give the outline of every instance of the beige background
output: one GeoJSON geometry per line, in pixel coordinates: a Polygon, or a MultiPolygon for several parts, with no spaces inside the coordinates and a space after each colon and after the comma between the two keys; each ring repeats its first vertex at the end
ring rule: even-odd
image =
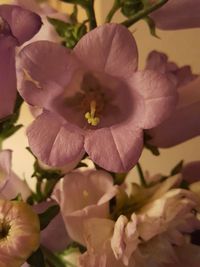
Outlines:
{"type": "MultiPolygon", "coordinates": [[[[165,52],[169,55],[169,58],[177,63],[181,66],[185,64],[191,65],[195,73],[200,73],[200,29],[183,30],[175,31],[158,31],[159,39],[150,36],[146,23],[142,21],[133,26],[131,30],[137,42],[139,51],[140,61],[140,69],[144,66],[145,59],[149,52],[154,49],[165,52]]],[[[144,169],[148,169],[152,174],[160,172],[167,173],[176,163],[184,158],[186,162],[194,160],[200,160],[200,136],[175,147],[165,150],[161,150],[161,157],[155,157],[153,156],[147,151],[145,149],[140,160],[144,169]]],[[[22,177],[28,178],[32,172],[32,164],[33,160],[32,157],[25,149],[27,142],[24,132],[25,132],[25,127],[4,143],[4,148],[10,148],[14,151],[13,160],[13,166],[16,172],[22,177]]],[[[96,0],[96,6],[98,22],[99,24],[103,23],[106,14],[113,0],[96,0]]],[[[24,105],[20,120],[26,127],[32,119],[26,107],[24,105]]],[[[62,4],[51,0],[50,3],[68,13],[70,12],[70,5],[62,4]]],[[[118,14],[115,18],[115,21],[121,21],[122,17],[118,14]]],[[[84,12],[82,10],[80,18],[84,16],[84,12]]],[[[5,1],[0,1],[1,2],[7,2],[5,1]]]]}

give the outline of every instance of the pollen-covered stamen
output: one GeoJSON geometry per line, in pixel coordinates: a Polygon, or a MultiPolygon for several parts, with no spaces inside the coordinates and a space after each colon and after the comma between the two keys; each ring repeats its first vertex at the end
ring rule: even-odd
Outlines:
{"type": "Polygon", "coordinates": [[[29,81],[33,83],[38,89],[42,89],[42,87],[39,82],[33,79],[29,73],[25,68],[22,69],[24,74],[24,79],[27,81],[29,81]]]}
{"type": "Polygon", "coordinates": [[[97,126],[99,124],[100,120],[100,118],[96,116],[95,115],[97,107],[96,101],[94,100],[93,99],[90,103],[90,112],[85,113],[85,117],[89,125],[90,123],[93,126],[97,126]]]}

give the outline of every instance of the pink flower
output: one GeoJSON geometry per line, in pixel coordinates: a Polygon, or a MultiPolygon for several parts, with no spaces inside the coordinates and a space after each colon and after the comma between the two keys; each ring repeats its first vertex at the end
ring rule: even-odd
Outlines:
{"type": "Polygon", "coordinates": [[[25,200],[31,195],[31,191],[28,186],[26,182],[21,180],[12,170],[11,167],[11,163],[12,151],[8,150],[2,150],[4,151],[0,151],[0,198],[7,199],[9,200],[14,198],[20,193],[23,199],[25,200]]]}
{"type": "Polygon", "coordinates": [[[1,60],[0,75],[0,87],[1,101],[2,103],[0,107],[0,119],[10,115],[13,111],[15,103],[16,95],[16,81],[15,58],[15,47],[21,45],[32,37],[40,29],[41,23],[39,16],[31,12],[16,6],[8,5],[0,5],[0,26],[1,30],[0,39],[0,56],[1,60]],[[26,23],[23,22],[26,21],[26,23]]]}
{"type": "MultiPolygon", "coordinates": [[[[199,248],[191,244],[188,239],[188,235],[200,227],[200,222],[194,212],[194,210],[198,210],[199,206],[198,200],[195,194],[187,190],[173,188],[181,178],[177,176],[170,178],[154,187],[155,190],[147,189],[152,192],[146,200],[141,202],[141,207],[133,213],[129,221],[126,216],[120,215],[116,222],[111,220],[99,218],[93,218],[84,222],[84,235],[87,247],[87,252],[80,256],[79,267],[108,267],[113,266],[122,267],[126,266],[133,267],[166,267],[185,266],[184,257],[180,255],[182,247],[185,252],[185,249],[188,248],[188,253],[184,252],[189,256],[191,250],[199,252],[199,248]]],[[[191,266],[198,267],[199,254],[192,257],[185,262],[191,263],[191,266]]]]}
{"type": "Polygon", "coordinates": [[[167,75],[177,85],[177,89],[179,96],[179,101],[175,112],[165,121],[158,126],[148,131],[148,133],[152,138],[149,142],[154,145],[160,147],[170,147],[178,144],[194,137],[200,134],[200,124],[199,120],[200,106],[200,77],[196,78],[196,76],[192,75],[190,68],[186,66],[179,69],[175,64],[167,61],[167,57],[163,54],[153,51],[149,56],[147,63],[147,69],[159,70],[167,75]]]}
{"type": "Polygon", "coordinates": [[[164,6],[157,10],[152,13],[151,16],[155,22],[157,27],[164,30],[173,30],[180,29],[193,28],[200,27],[200,9],[199,0],[169,0],[164,6]]]}
{"type": "Polygon", "coordinates": [[[68,232],[70,237],[74,240],[82,244],[86,244],[83,237],[84,232],[83,225],[86,219],[95,217],[106,218],[109,216],[109,202],[115,195],[117,190],[113,183],[112,178],[107,172],[101,171],[89,170],[91,171],[75,171],[67,175],[62,179],[58,183],[55,188],[53,193],[52,198],[56,200],[60,206],[62,215],[68,232]]]}
{"type": "Polygon", "coordinates": [[[47,3],[39,3],[35,0],[14,0],[13,3],[29,10],[36,13],[41,17],[43,24],[40,30],[32,39],[28,41],[25,45],[34,41],[41,40],[47,40],[55,42],[61,42],[61,38],[59,36],[56,32],[55,28],[48,22],[47,17],[59,19],[65,21],[69,20],[68,19],[68,18],[65,14],[61,13],[54,9],[50,7],[51,6],[47,3]]]}
{"type": "Polygon", "coordinates": [[[136,44],[131,34],[125,27],[115,24],[106,24],[88,33],[81,39],[72,52],[61,46],[48,42],[37,42],[28,46],[22,50],[18,64],[21,69],[21,74],[19,78],[19,89],[21,94],[28,103],[44,108],[44,112],[38,117],[29,128],[27,132],[30,146],[34,154],[42,161],[49,165],[60,166],[74,160],[78,156],[87,152],[91,159],[105,169],[120,172],[130,170],[138,160],[143,148],[143,129],[149,129],[159,124],[171,114],[176,102],[176,95],[172,83],[161,74],[153,71],[136,71],[138,62],[136,44]]]}
{"type": "Polygon", "coordinates": [[[35,214],[30,206],[23,202],[3,200],[1,198],[0,203],[0,267],[12,267],[21,266],[32,253],[37,250],[39,246],[40,228],[39,220],[37,215],[35,214]]]}
{"type": "MultiPolygon", "coordinates": [[[[137,215],[138,221],[138,231],[140,236],[143,240],[147,241],[156,236],[166,231],[170,231],[170,229],[177,228],[184,221],[191,217],[195,217],[193,214],[193,210],[198,206],[198,202],[196,196],[191,192],[186,190],[180,189],[172,189],[159,198],[150,201],[141,209],[137,215]]],[[[173,242],[176,242],[176,235],[172,235],[173,242]]],[[[179,235],[181,239],[183,239],[181,235],[176,231],[174,233],[179,235]]],[[[180,242],[179,239],[177,242],[180,242]]]]}

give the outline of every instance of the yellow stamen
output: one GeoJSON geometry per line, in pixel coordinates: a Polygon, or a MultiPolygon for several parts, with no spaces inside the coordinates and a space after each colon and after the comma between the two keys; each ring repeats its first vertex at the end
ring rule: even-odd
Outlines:
{"type": "Polygon", "coordinates": [[[90,103],[90,112],[85,113],[85,117],[89,125],[90,123],[93,126],[97,126],[99,123],[100,122],[100,118],[99,117],[95,117],[96,109],[96,101],[92,100],[90,103]]]}
{"type": "Polygon", "coordinates": [[[39,82],[33,79],[26,69],[23,68],[22,71],[23,69],[24,75],[25,80],[30,81],[39,89],[42,89],[42,87],[39,82]]]}
{"type": "Polygon", "coordinates": [[[84,190],[83,192],[83,196],[84,198],[88,198],[89,194],[87,190],[84,190]]]}

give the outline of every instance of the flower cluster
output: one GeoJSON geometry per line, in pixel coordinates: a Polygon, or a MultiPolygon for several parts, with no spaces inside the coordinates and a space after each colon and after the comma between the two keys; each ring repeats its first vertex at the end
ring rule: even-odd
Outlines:
{"type": "Polygon", "coordinates": [[[200,27],[200,4],[198,0],[150,0],[124,1],[115,0],[104,25],[97,25],[93,0],[62,0],[75,6],[71,15],[58,12],[46,3],[35,0],[14,0],[9,4],[0,6],[0,97],[1,101],[0,114],[0,267],[26,267],[31,266],[48,267],[63,267],[67,266],[86,267],[199,267],[200,257],[200,161],[186,163],[182,161],[175,166],[168,175],[157,174],[152,176],[144,172],[139,162],[144,148],[148,148],[154,155],[159,155],[159,148],[171,147],[184,142],[200,134],[200,76],[193,73],[190,66],[180,67],[169,59],[166,54],[156,51],[149,52],[144,70],[138,69],[138,49],[134,36],[128,28],[141,19],[145,19],[152,35],[156,36],[156,29],[171,30],[196,28],[200,27]],[[28,150],[35,159],[32,176],[36,185],[33,191],[29,186],[30,179],[23,180],[13,171],[11,161],[15,152],[4,147],[4,141],[23,126],[17,123],[23,102],[28,104],[33,115],[33,121],[26,130],[29,145],[28,150]],[[122,12],[126,19],[120,23],[110,23],[116,11],[122,12]],[[80,23],[78,13],[80,8],[85,9],[88,18],[80,23]],[[135,166],[138,171],[139,181],[132,170],[135,166]],[[127,176],[131,182],[127,183],[127,176]]]}

